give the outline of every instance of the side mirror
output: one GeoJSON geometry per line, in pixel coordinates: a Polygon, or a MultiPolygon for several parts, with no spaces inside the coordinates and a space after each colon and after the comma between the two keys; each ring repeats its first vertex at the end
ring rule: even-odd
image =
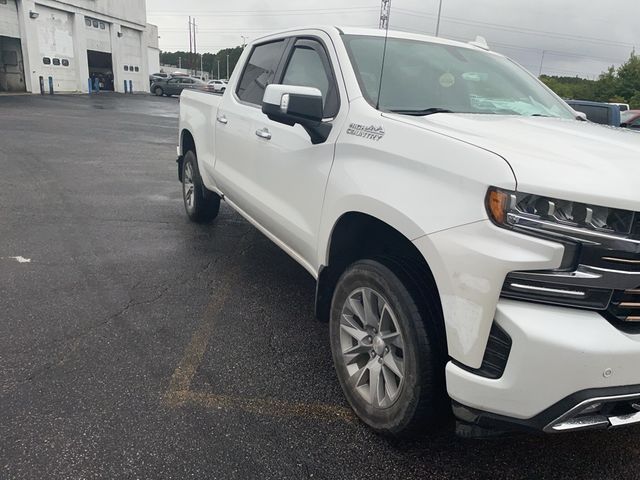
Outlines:
{"type": "Polygon", "coordinates": [[[583,112],[575,111],[576,113],[576,119],[579,120],[584,121],[588,121],[588,119],[587,114],[583,112]]]}
{"type": "Polygon", "coordinates": [[[306,130],[313,145],[323,143],[327,140],[332,128],[331,124],[323,122],[323,101],[322,94],[318,88],[273,84],[267,86],[263,99],[262,111],[272,121],[291,126],[299,124],[306,130]]]}

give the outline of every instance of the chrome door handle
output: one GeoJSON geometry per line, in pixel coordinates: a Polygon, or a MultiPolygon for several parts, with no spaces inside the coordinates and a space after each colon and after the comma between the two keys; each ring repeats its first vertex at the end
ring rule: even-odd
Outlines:
{"type": "Polygon", "coordinates": [[[260,129],[255,132],[257,136],[266,140],[269,140],[273,137],[267,128],[262,128],[264,129],[260,129]]]}
{"type": "Polygon", "coordinates": [[[225,125],[228,124],[228,119],[223,115],[219,115],[221,116],[217,116],[217,121],[220,123],[225,125]]]}

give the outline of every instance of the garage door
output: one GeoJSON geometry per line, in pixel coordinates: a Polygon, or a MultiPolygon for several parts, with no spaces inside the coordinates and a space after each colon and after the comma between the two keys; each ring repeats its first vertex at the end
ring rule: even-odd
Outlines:
{"type": "Polygon", "coordinates": [[[39,5],[38,9],[40,14],[37,19],[38,37],[41,57],[37,62],[39,75],[46,77],[53,77],[55,91],[65,92],[78,91],[77,73],[78,69],[77,60],[74,56],[73,25],[73,19],[71,14],[39,5]]]}
{"type": "Polygon", "coordinates": [[[16,0],[8,0],[4,2],[0,0],[0,36],[19,38],[20,36],[19,32],[18,15],[16,3],[16,0]]]}
{"type": "Polygon", "coordinates": [[[131,80],[134,86],[134,91],[148,91],[148,79],[144,79],[142,44],[142,32],[140,31],[124,27],[122,27],[122,62],[124,62],[123,70],[120,77],[128,81],[131,80]]]}
{"type": "Polygon", "coordinates": [[[85,22],[87,45],[87,50],[96,51],[106,53],[112,53],[111,40],[111,25],[103,21],[89,17],[85,17],[85,22]]]}

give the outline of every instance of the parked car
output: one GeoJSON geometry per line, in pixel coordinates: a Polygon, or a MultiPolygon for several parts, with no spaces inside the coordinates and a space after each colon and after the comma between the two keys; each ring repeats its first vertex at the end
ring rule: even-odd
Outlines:
{"type": "Polygon", "coordinates": [[[155,81],[159,81],[168,79],[169,78],[169,74],[160,72],[162,73],[156,73],[149,75],[150,83],[154,83],[155,81]]]}
{"type": "Polygon", "coordinates": [[[623,112],[630,110],[630,108],[629,104],[621,103],[610,103],[611,105],[615,105],[619,107],[620,111],[623,112]]]}
{"type": "Polygon", "coordinates": [[[226,80],[212,80],[208,82],[208,86],[210,91],[218,93],[223,93],[226,89],[226,87],[228,83],[226,80]]]}
{"type": "MultiPolygon", "coordinates": [[[[223,96],[184,92],[180,105],[178,167],[186,213],[193,222],[211,222],[218,214],[222,198],[316,278],[316,315],[328,322],[335,373],[354,413],[377,432],[394,435],[428,431],[454,411],[459,435],[486,435],[491,429],[560,432],[640,424],[640,199],[638,192],[640,137],[577,120],[575,112],[531,74],[503,56],[476,45],[406,33],[354,28],[319,27],[279,33],[253,41],[245,50],[223,96]]],[[[299,318],[291,317],[292,328],[304,328],[299,318]]]]}
{"type": "Polygon", "coordinates": [[[619,107],[614,104],[589,101],[575,100],[568,100],[567,102],[574,110],[586,114],[588,120],[595,123],[612,126],[620,127],[621,123],[621,112],[619,107]]]}
{"type": "Polygon", "coordinates": [[[621,113],[621,125],[624,127],[636,130],[640,130],[640,110],[629,110],[621,113]]]}
{"type": "Polygon", "coordinates": [[[165,80],[158,80],[151,85],[151,92],[159,97],[165,95],[167,96],[180,95],[184,89],[193,90],[206,90],[206,83],[194,77],[185,77],[181,76],[179,77],[172,77],[165,80]]]}

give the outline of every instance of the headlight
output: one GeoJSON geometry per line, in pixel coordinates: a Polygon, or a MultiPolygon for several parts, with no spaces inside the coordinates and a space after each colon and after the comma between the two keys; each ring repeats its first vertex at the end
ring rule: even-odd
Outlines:
{"type": "Polygon", "coordinates": [[[510,228],[560,233],[573,237],[581,237],[585,234],[590,235],[607,235],[628,236],[631,232],[634,219],[634,212],[581,203],[518,192],[509,191],[491,187],[487,196],[487,209],[490,217],[497,225],[510,228]]]}

